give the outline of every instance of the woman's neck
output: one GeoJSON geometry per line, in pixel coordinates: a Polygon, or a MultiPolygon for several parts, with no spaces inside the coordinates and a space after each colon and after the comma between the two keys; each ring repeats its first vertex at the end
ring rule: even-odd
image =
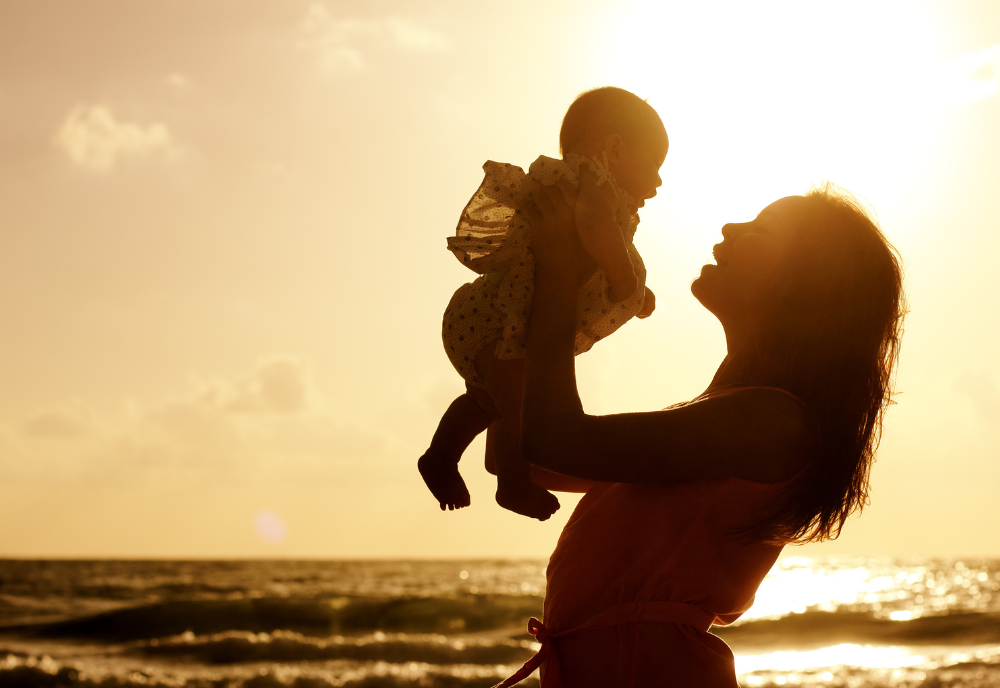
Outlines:
{"type": "Polygon", "coordinates": [[[761,351],[760,320],[744,310],[728,317],[715,313],[723,326],[726,339],[727,353],[706,391],[713,391],[721,388],[745,385],[762,386],[775,385],[781,381],[775,377],[776,371],[761,351]]]}
{"type": "Polygon", "coordinates": [[[733,361],[730,356],[727,355],[722,362],[716,372],[708,387],[705,391],[708,392],[715,391],[722,388],[744,384],[746,381],[736,368],[738,367],[733,361]]]}
{"type": "Polygon", "coordinates": [[[720,365],[706,391],[713,391],[723,388],[745,385],[766,385],[769,381],[759,356],[757,356],[753,347],[747,346],[735,350],[731,348],[720,365]]]}

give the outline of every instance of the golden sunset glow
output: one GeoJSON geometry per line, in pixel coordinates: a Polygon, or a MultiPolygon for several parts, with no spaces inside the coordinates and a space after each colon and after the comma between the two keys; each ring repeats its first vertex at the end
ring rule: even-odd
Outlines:
{"type": "MultiPolygon", "coordinates": [[[[1000,547],[995,503],[1000,489],[1000,286],[995,265],[1000,241],[1000,5],[963,0],[807,2],[620,2],[404,3],[284,2],[43,2],[0,6],[0,316],[4,326],[0,383],[0,556],[546,557],[577,500],[567,496],[555,517],[542,525],[499,509],[477,439],[461,462],[474,504],[460,513],[441,513],[414,468],[442,412],[463,386],[441,349],[441,315],[454,289],[474,277],[444,249],[461,209],[476,188],[486,159],[528,166],[539,154],[557,156],[560,117],[579,91],[602,85],[627,87],[658,109],[671,140],[658,196],[643,207],[637,239],[658,304],[651,319],[633,322],[577,360],[581,394],[589,413],[653,410],[695,396],[707,385],[726,350],[721,327],[688,293],[726,222],[750,220],[766,204],[829,180],[870,204],[904,261],[910,306],[898,378],[899,402],[888,414],[869,509],[837,541],[785,554],[996,555],[1000,547]]],[[[778,589],[763,585],[752,614],[766,618],[790,594],[806,609],[819,576],[826,598],[879,592],[878,576],[861,581],[788,567],[778,589]]],[[[787,658],[789,668],[867,660],[891,666],[893,649],[844,645],[787,658]]]]}

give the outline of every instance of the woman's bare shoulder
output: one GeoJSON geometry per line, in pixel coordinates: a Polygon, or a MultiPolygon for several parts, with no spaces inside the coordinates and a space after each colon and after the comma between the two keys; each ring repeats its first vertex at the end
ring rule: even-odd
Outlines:
{"type": "Polygon", "coordinates": [[[706,427],[714,426],[721,435],[723,447],[734,448],[734,444],[742,447],[742,451],[730,451],[726,461],[730,475],[764,483],[779,483],[794,477],[816,454],[820,439],[818,426],[813,415],[804,402],[786,390],[769,387],[742,387],[711,394],[673,411],[682,415],[692,415],[688,420],[706,427]]]}

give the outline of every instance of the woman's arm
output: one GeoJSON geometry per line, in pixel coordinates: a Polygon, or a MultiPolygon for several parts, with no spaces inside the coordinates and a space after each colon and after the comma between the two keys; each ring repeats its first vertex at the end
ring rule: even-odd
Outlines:
{"type": "MultiPolygon", "coordinates": [[[[585,480],[556,473],[537,466],[531,466],[531,481],[546,490],[573,493],[585,493],[594,485],[594,481],[585,480]]],[[[487,429],[486,437],[485,462],[487,471],[493,475],[497,475],[496,465],[493,453],[494,425],[487,429]]]]}
{"type": "Polygon", "coordinates": [[[536,207],[523,210],[533,229],[532,249],[536,260],[534,298],[529,329],[522,417],[522,448],[526,460],[542,468],[585,480],[619,482],[665,482],[736,477],[774,484],[793,476],[809,459],[817,438],[804,408],[790,396],[773,390],[749,389],[712,397],[671,410],[592,417],[584,412],[577,389],[573,356],[576,301],[580,280],[594,269],[573,228],[572,187],[546,188],[536,198],[536,207]]]}

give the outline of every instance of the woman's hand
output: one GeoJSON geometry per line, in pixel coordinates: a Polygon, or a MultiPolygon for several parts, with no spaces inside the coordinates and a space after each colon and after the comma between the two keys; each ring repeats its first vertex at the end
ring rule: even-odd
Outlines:
{"type": "Polygon", "coordinates": [[[655,309],[655,295],[649,287],[645,287],[644,300],[639,310],[636,314],[636,317],[641,319],[649,317],[655,309]]]}
{"type": "Polygon", "coordinates": [[[542,185],[539,190],[531,195],[532,203],[521,210],[532,229],[532,249],[537,269],[567,276],[574,276],[576,285],[584,283],[597,268],[597,264],[584,249],[578,237],[575,225],[575,208],[577,191],[567,180],[560,180],[556,185],[542,185]]]}

